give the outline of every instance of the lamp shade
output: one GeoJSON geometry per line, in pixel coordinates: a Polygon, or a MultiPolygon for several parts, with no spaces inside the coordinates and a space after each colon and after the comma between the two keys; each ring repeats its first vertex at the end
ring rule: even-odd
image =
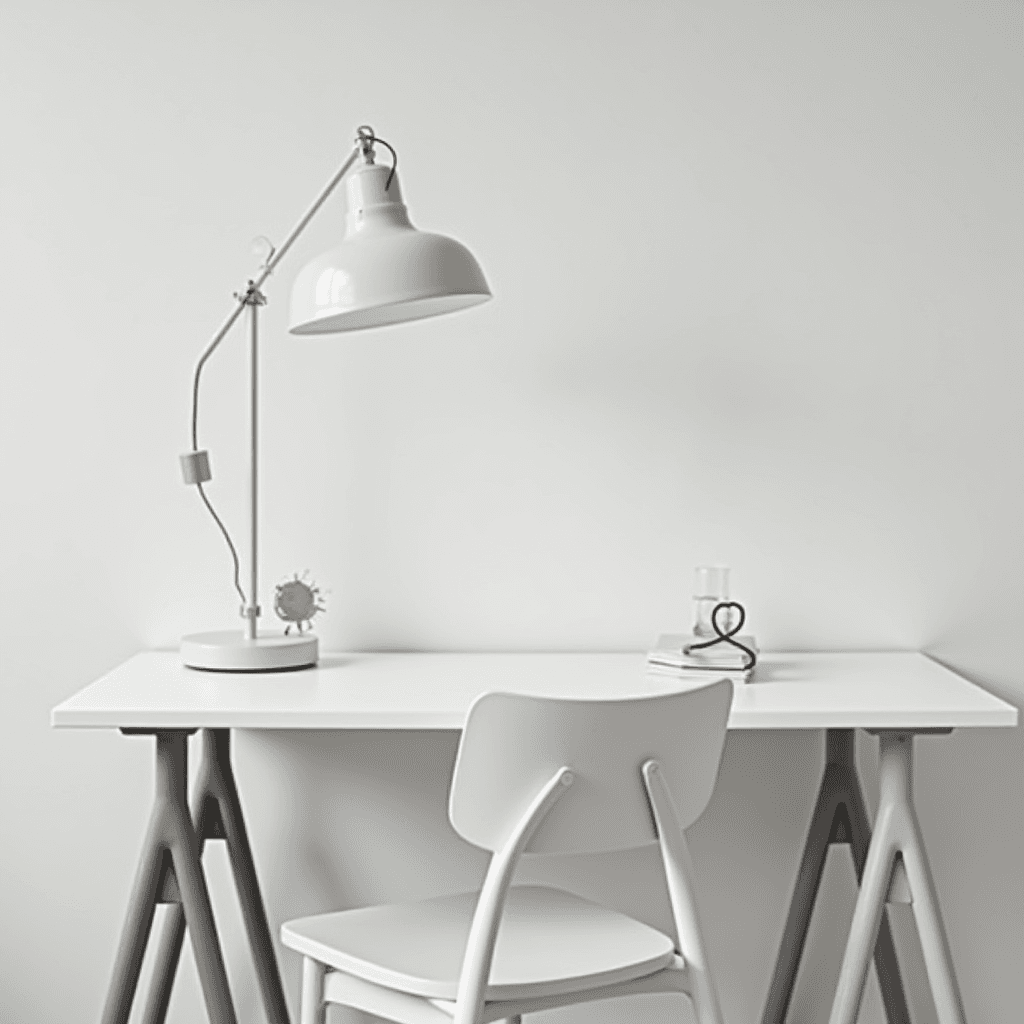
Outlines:
{"type": "Polygon", "coordinates": [[[411,225],[396,174],[386,189],[390,168],[369,164],[352,173],[346,181],[348,205],[346,232],[344,242],[308,263],[297,275],[291,297],[290,334],[307,335],[359,330],[439,315],[476,305],[492,296],[480,266],[466,247],[449,237],[417,230],[411,225]]]}

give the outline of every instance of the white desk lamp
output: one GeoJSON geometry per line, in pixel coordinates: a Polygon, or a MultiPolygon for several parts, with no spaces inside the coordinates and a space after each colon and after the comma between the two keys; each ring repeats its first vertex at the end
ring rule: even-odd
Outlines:
{"type": "Polygon", "coordinates": [[[193,384],[192,450],[181,457],[184,482],[196,485],[201,497],[223,533],[234,560],[236,589],[242,600],[243,631],[200,633],[182,638],[182,661],[192,668],[228,671],[262,671],[304,667],[317,663],[318,641],[312,634],[259,635],[256,624],[261,612],[258,600],[258,462],[257,321],[259,308],[267,302],[260,288],[331,193],[361,156],[363,163],[347,180],[348,215],[344,242],[306,265],[296,277],[292,292],[290,334],[309,335],[360,330],[439,315],[482,303],[492,296],[484,276],[474,256],[458,242],[444,236],[418,231],[411,225],[394,168],[374,165],[374,143],[390,146],[365,126],[358,129],[356,147],[279,248],[270,252],[259,273],[236,298],[237,305],[198,360],[193,384]],[[215,512],[202,486],[211,479],[208,451],[199,449],[197,435],[199,380],[203,366],[245,308],[250,312],[250,530],[248,598],[241,588],[239,558],[224,525],[215,512]]]}

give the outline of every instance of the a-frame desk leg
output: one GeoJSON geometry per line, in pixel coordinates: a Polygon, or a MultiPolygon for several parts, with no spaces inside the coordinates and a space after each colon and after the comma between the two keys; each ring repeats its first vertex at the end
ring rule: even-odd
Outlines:
{"type": "Polygon", "coordinates": [[[830,1024],[854,1024],[861,1002],[874,938],[884,914],[885,903],[898,893],[898,899],[911,905],[917,926],[927,975],[940,1024],[966,1024],[966,1018],[921,831],[913,801],[913,741],[916,733],[949,733],[950,729],[922,729],[918,730],[878,730],[880,742],[880,800],[875,832],[870,847],[831,1013],[830,1024]]]}
{"type": "Polygon", "coordinates": [[[199,859],[199,846],[187,802],[187,743],[190,730],[123,729],[125,733],[142,733],[156,735],[156,783],[153,811],[133,887],[102,1017],[102,1024],[128,1024],[156,906],[160,902],[176,903],[188,926],[209,1018],[212,1024],[238,1024],[230,996],[225,966],[216,932],[209,896],[199,859]]]}
{"type": "MultiPolygon", "coordinates": [[[[204,729],[202,733],[203,755],[193,799],[193,817],[201,858],[205,840],[220,839],[225,841],[266,1014],[269,1024],[290,1024],[279,970],[230,761],[230,733],[228,729],[204,729]]],[[[186,922],[179,906],[171,906],[165,918],[153,979],[143,1018],[144,1024],[163,1024],[181,952],[186,922]]]]}
{"type": "Polygon", "coordinates": [[[101,1023],[128,1024],[157,903],[169,903],[143,1020],[148,1024],[164,1022],[187,926],[211,1024],[237,1024],[201,861],[206,839],[225,839],[269,1024],[289,1024],[283,989],[230,762],[230,732],[226,729],[203,730],[203,754],[192,812],[187,799],[187,740],[191,730],[124,729],[125,734],[147,734],[156,736],[156,790],[153,813],[137,871],[101,1023]]]}
{"type": "MultiPolygon", "coordinates": [[[[807,836],[761,1024],[784,1024],[792,996],[829,847],[834,844],[849,845],[858,884],[863,876],[871,833],[855,761],[854,731],[850,729],[829,729],[826,734],[826,763],[807,836]]],[[[880,912],[874,956],[883,1002],[889,1024],[911,1024],[910,1017],[885,908],[880,912]]]]}

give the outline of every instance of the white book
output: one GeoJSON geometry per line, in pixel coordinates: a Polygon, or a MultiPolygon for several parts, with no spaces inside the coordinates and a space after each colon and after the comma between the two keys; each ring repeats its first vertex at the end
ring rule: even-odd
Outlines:
{"type": "MultiPolygon", "coordinates": [[[[648,663],[650,667],[703,672],[718,670],[743,672],[750,659],[745,652],[724,640],[710,647],[692,649],[690,645],[703,642],[707,638],[697,637],[690,634],[669,634],[660,636],[655,648],[648,652],[648,663]]],[[[755,637],[742,634],[734,639],[757,654],[758,650],[755,637]]]]}
{"type": "Polygon", "coordinates": [[[681,668],[650,662],[647,666],[647,675],[651,676],[666,677],[695,682],[709,682],[722,678],[728,678],[740,683],[750,682],[753,670],[744,670],[740,668],[723,666],[719,667],[709,666],[698,668],[681,668]]]}

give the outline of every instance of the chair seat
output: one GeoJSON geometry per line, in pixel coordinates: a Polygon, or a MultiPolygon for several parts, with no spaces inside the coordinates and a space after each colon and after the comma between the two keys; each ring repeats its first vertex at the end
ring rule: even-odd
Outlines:
{"type": "MultiPolygon", "coordinates": [[[[676,956],[671,938],[634,919],[558,889],[542,886],[515,886],[510,889],[500,927],[486,997],[487,1001],[524,999],[564,994],[645,977],[670,965],[676,956]]],[[[385,987],[428,998],[454,1000],[478,892],[470,892],[401,904],[369,907],[296,919],[283,925],[281,934],[285,945],[328,966],[385,987]]]]}

